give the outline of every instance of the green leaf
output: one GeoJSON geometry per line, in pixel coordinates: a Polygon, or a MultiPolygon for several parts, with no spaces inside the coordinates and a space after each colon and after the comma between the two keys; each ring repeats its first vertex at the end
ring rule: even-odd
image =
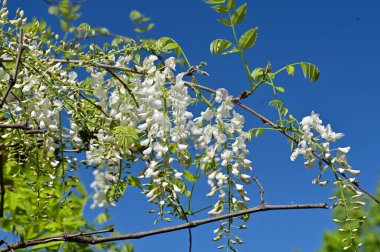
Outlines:
{"type": "Polygon", "coordinates": [[[318,80],[320,72],[317,66],[313,64],[305,62],[300,62],[302,63],[299,63],[301,67],[305,78],[307,78],[312,82],[314,82],[318,80]]]}
{"type": "Polygon", "coordinates": [[[230,54],[234,53],[239,52],[238,47],[237,49],[234,45],[233,49],[232,49],[228,51],[223,52],[222,54],[230,54]]]}
{"type": "Polygon", "coordinates": [[[117,201],[123,196],[128,185],[125,181],[119,181],[116,183],[111,185],[111,187],[107,190],[106,197],[107,195],[107,200],[117,201]]]}
{"type": "Polygon", "coordinates": [[[150,31],[152,29],[154,29],[152,28],[156,25],[154,23],[150,23],[146,28],[146,31],[150,31]]]}
{"type": "Polygon", "coordinates": [[[207,0],[206,3],[209,4],[223,4],[227,1],[225,0],[207,0]]]}
{"type": "Polygon", "coordinates": [[[231,20],[233,25],[235,25],[241,23],[244,19],[246,14],[246,10],[247,4],[245,3],[237,8],[235,12],[233,14],[231,20]]]}
{"type": "Polygon", "coordinates": [[[192,173],[187,170],[184,170],[184,176],[189,182],[194,183],[198,180],[197,179],[192,173]]]}
{"type": "Polygon", "coordinates": [[[83,33],[84,33],[85,37],[86,39],[88,35],[91,32],[93,36],[95,31],[91,28],[91,26],[90,25],[86,23],[83,23],[81,24],[77,27],[78,31],[79,31],[83,33]]]}
{"type": "Polygon", "coordinates": [[[69,30],[69,26],[67,22],[64,20],[60,20],[60,24],[63,31],[68,31],[69,30]]]}
{"type": "Polygon", "coordinates": [[[222,53],[232,45],[232,42],[229,41],[224,39],[215,39],[210,45],[210,52],[213,54],[218,54],[218,55],[222,53]]]}
{"type": "Polygon", "coordinates": [[[136,10],[133,10],[131,11],[129,16],[132,21],[136,20],[137,19],[142,18],[143,16],[140,12],[136,10]]]}
{"type": "Polygon", "coordinates": [[[263,134],[264,133],[264,129],[262,128],[258,128],[260,129],[257,129],[254,135],[256,138],[259,137],[261,137],[263,134]]]}
{"type": "Polygon", "coordinates": [[[242,35],[239,40],[239,47],[244,50],[246,50],[252,47],[255,43],[257,39],[258,31],[258,29],[257,28],[253,28],[249,30],[242,35]]]}
{"type": "Polygon", "coordinates": [[[217,5],[210,7],[215,10],[217,12],[223,14],[227,13],[228,11],[226,7],[222,5],[217,5]]]}
{"type": "Polygon", "coordinates": [[[263,74],[264,68],[257,68],[252,71],[251,75],[254,80],[258,80],[263,74]]]}
{"type": "Polygon", "coordinates": [[[173,42],[171,42],[167,44],[164,46],[164,49],[169,50],[178,48],[178,44],[173,42]]]}
{"type": "Polygon", "coordinates": [[[109,30],[107,28],[101,27],[103,28],[96,28],[96,31],[102,34],[106,35],[110,34],[109,30]]]}
{"type": "Polygon", "coordinates": [[[117,140],[117,144],[120,149],[124,151],[125,151],[131,147],[137,141],[138,137],[138,135],[135,127],[133,126],[129,126],[121,125],[114,128],[113,132],[117,140]]]}
{"type": "Polygon", "coordinates": [[[235,0],[229,0],[227,4],[227,8],[229,12],[230,11],[235,8],[235,0]]]}
{"type": "Polygon", "coordinates": [[[276,87],[276,88],[278,91],[283,93],[284,91],[285,93],[285,89],[282,87],[276,87]]]}
{"type": "Polygon", "coordinates": [[[108,219],[110,219],[110,216],[106,213],[101,213],[96,217],[96,221],[100,224],[103,224],[107,222],[108,219]]]}
{"type": "Polygon", "coordinates": [[[286,65],[286,69],[288,74],[289,75],[293,76],[295,71],[295,67],[292,65],[286,65]]]}
{"type": "Polygon", "coordinates": [[[231,27],[231,23],[229,19],[217,19],[218,22],[223,24],[227,26],[227,27],[231,27]]]}
{"type": "Polygon", "coordinates": [[[48,13],[52,15],[58,15],[58,11],[59,11],[58,7],[55,5],[53,5],[48,8],[48,13]]]}
{"type": "Polygon", "coordinates": [[[130,175],[128,177],[128,184],[131,186],[135,186],[140,188],[141,187],[140,182],[140,181],[137,177],[130,175]]]}

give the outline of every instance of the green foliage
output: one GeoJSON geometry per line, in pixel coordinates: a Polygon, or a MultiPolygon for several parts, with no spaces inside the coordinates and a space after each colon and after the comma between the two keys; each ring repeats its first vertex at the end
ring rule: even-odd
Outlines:
{"type": "Polygon", "coordinates": [[[117,144],[120,149],[125,153],[128,152],[129,149],[136,144],[137,144],[137,140],[139,137],[136,130],[136,127],[132,126],[118,125],[120,126],[115,127],[113,132],[117,140],[117,144]]]}
{"type": "MultiPolygon", "coordinates": [[[[9,161],[5,164],[4,171],[5,179],[7,182],[4,207],[5,215],[8,217],[0,219],[0,224],[3,230],[7,232],[12,232],[20,237],[21,241],[56,234],[61,234],[65,232],[77,232],[87,226],[87,223],[83,217],[83,212],[85,204],[87,200],[86,192],[82,184],[68,179],[65,183],[61,183],[62,170],[58,170],[59,174],[55,174],[54,168],[50,168],[51,173],[47,173],[46,168],[42,171],[39,167],[45,165],[42,158],[44,154],[39,150],[34,150],[35,156],[29,156],[22,168],[15,161],[9,161]]],[[[40,248],[48,247],[53,250],[59,248],[62,242],[57,243],[41,244],[40,248]]]]}
{"type": "Polygon", "coordinates": [[[248,50],[250,48],[255,44],[258,34],[258,30],[257,28],[253,28],[249,30],[242,35],[239,40],[239,47],[244,50],[248,50]]]}
{"type": "Polygon", "coordinates": [[[246,3],[238,7],[232,15],[231,20],[231,24],[233,25],[240,24],[244,19],[246,15],[247,9],[247,5],[246,3]]]}
{"type": "Polygon", "coordinates": [[[138,11],[136,10],[132,10],[130,13],[129,17],[136,27],[134,30],[139,33],[145,33],[149,31],[154,28],[155,24],[151,22],[148,21],[152,20],[148,17],[147,17],[138,11]]]}
{"type": "Polygon", "coordinates": [[[90,25],[86,23],[84,23],[80,24],[77,28],[77,29],[79,32],[84,34],[84,38],[87,38],[89,33],[91,33],[93,37],[94,35],[95,37],[95,30],[91,28],[91,26],[90,25]]]}
{"type": "Polygon", "coordinates": [[[287,65],[282,69],[277,72],[278,73],[283,70],[286,69],[286,70],[288,74],[293,76],[295,72],[295,67],[293,66],[300,66],[302,71],[305,78],[312,82],[316,82],[319,78],[320,72],[317,66],[311,63],[305,62],[299,62],[297,63],[292,63],[294,64],[287,65]]]}
{"type": "MultiPolygon", "coordinates": [[[[346,230],[346,223],[339,220],[344,219],[345,213],[342,208],[335,208],[333,212],[333,219],[336,223],[337,227],[335,231],[325,231],[323,239],[323,247],[316,251],[321,252],[334,252],[353,251],[378,252],[380,247],[380,205],[368,199],[366,208],[363,209],[353,214],[352,218],[357,219],[353,225],[359,225],[359,227],[354,234],[356,244],[363,244],[356,250],[354,246],[348,247],[344,251],[344,246],[348,246],[347,235],[343,232],[338,230],[346,230]],[[365,221],[361,216],[366,216],[365,221]]],[[[377,188],[377,196],[380,197],[380,181],[377,188]]]]}
{"type": "Polygon", "coordinates": [[[68,0],[62,0],[64,1],[60,1],[57,5],[53,5],[49,7],[49,14],[57,16],[60,20],[60,24],[63,31],[68,32],[69,32],[70,29],[73,21],[77,20],[77,19],[82,15],[78,12],[81,6],[79,5],[73,4],[68,0]]]}
{"type": "Polygon", "coordinates": [[[229,41],[224,39],[215,39],[210,45],[210,52],[213,54],[222,54],[226,53],[226,50],[230,48],[232,46],[232,42],[229,41]]]}
{"type": "Polygon", "coordinates": [[[305,62],[300,62],[302,63],[299,63],[302,69],[303,73],[305,77],[306,78],[307,78],[312,82],[314,82],[318,80],[319,76],[319,69],[313,64],[305,62]]]}

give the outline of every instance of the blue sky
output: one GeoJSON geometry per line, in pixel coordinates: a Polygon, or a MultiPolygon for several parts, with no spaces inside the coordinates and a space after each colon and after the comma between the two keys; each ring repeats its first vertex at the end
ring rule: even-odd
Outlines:
{"type": "MultiPolygon", "coordinates": [[[[380,176],[379,146],[380,138],[380,115],[379,111],[380,77],[378,73],[380,54],[380,17],[378,13],[380,3],[376,0],[323,0],[315,2],[297,0],[289,1],[277,1],[257,0],[248,2],[247,17],[238,30],[239,35],[251,27],[260,27],[256,46],[245,55],[251,67],[263,67],[270,61],[274,70],[292,62],[307,61],[316,64],[321,70],[320,80],[313,85],[304,79],[299,68],[294,77],[282,75],[275,80],[287,90],[281,97],[293,115],[299,119],[314,111],[320,115],[325,124],[330,123],[335,131],[345,133],[345,137],[336,144],[342,147],[351,146],[349,160],[354,169],[362,170],[359,180],[369,191],[374,192],[380,176]]],[[[224,87],[235,95],[248,88],[238,55],[214,56],[209,53],[209,43],[216,38],[231,38],[230,30],[215,21],[219,16],[200,0],[183,1],[167,0],[157,1],[87,0],[82,9],[83,16],[77,23],[86,22],[95,27],[107,27],[111,32],[135,37],[128,15],[131,10],[136,9],[150,17],[156,26],[149,34],[153,38],[168,36],[173,38],[183,47],[193,65],[205,60],[208,64],[206,70],[211,77],[199,79],[202,84],[213,88],[224,87]]],[[[310,183],[318,172],[305,169],[301,158],[294,162],[289,161],[290,150],[286,140],[280,133],[268,132],[262,138],[255,140],[249,145],[254,166],[253,175],[258,176],[265,190],[265,199],[270,204],[311,203],[327,202],[333,188],[315,186],[310,183]]],[[[299,249],[304,252],[313,251],[320,246],[324,230],[333,228],[329,210],[301,210],[260,213],[251,217],[248,230],[238,233],[246,243],[238,251],[272,251],[285,252],[299,249]]],[[[117,230],[121,232],[141,231],[163,226],[168,224],[153,225],[154,216],[147,216],[148,205],[144,197],[131,189],[121,200],[119,208],[110,209],[117,230]]],[[[187,231],[182,231],[134,241],[136,251],[187,251],[187,231]]],[[[41,0],[8,0],[11,8],[22,7],[28,17],[44,18],[55,30],[59,29],[56,20],[47,14],[48,5],[41,0]]],[[[212,231],[218,224],[210,224],[193,230],[194,251],[216,251],[216,243],[212,242],[212,231]]],[[[264,87],[248,99],[245,103],[275,121],[275,112],[266,105],[271,99],[271,90],[264,87]]],[[[208,185],[197,188],[197,203],[201,207],[208,185]]],[[[253,200],[252,206],[258,203],[259,196],[256,187],[250,186],[248,190],[253,200]]],[[[247,128],[261,126],[260,121],[247,115],[247,128]]],[[[88,211],[88,219],[94,218],[95,213],[88,211]]]]}

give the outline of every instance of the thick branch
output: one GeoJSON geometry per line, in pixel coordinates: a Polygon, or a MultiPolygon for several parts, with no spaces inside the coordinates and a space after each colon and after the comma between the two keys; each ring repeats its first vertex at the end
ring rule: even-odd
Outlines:
{"type": "Polygon", "coordinates": [[[9,251],[33,246],[52,242],[61,241],[91,244],[96,244],[101,243],[121,240],[138,239],[149,236],[197,227],[206,224],[243,215],[259,212],[278,210],[286,210],[309,209],[327,209],[328,207],[326,203],[321,203],[319,204],[311,204],[289,205],[262,205],[242,211],[227,214],[215,217],[190,222],[183,224],[147,231],[101,237],[87,237],[88,233],[70,234],[66,234],[50,237],[35,239],[11,244],[6,248],[1,249],[0,252],[9,251]]]}

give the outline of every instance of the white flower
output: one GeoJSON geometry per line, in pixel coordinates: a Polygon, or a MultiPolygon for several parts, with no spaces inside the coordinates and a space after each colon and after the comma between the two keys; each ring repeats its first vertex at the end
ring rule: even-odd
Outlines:
{"type": "Polygon", "coordinates": [[[166,67],[171,69],[174,70],[175,70],[176,65],[175,62],[175,58],[173,57],[171,57],[165,60],[165,65],[166,67]]]}
{"type": "Polygon", "coordinates": [[[184,173],[176,172],[174,176],[175,176],[176,179],[181,179],[183,174],[184,173]]]}
{"type": "Polygon", "coordinates": [[[338,152],[339,151],[342,153],[346,154],[350,151],[350,147],[348,146],[349,147],[342,148],[338,148],[338,152]]]}
{"type": "Polygon", "coordinates": [[[97,171],[96,169],[93,173],[95,180],[91,183],[90,187],[94,189],[95,193],[93,197],[93,204],[90,206],[92,209],[98,207],[103,207],[108,205],[115,206],[115,202],[111,201],[108,200],[106,196],[107,191],[110,187],[110,181],[116,181],[116,177],[113,176],[107,173],[97,171]]]}
{"type": "Polygon", "coordinates": [[[226,89],[222,88],[216,90],[216,94],[215,101],[219,103],[220,103],[228,97],[228,91],[226,89]]]}
{"type": "Polygon", "coordinates": [[[351,175],[356,176],[360,174],[360,170],[347,169],[346,171],[351,174],[351,175]]]}
{"type": "Polygon", "coordinates": [[[242,191],[243,189],[243,185],[239,184],[236,183],[235,186],[238,191],[242,191]]]}
{"type": "Polygon", "coordinates": [[[231,163],[231,161],[233,157],[233,152],[229,150],[224,150],[222,154],[221,153],[221,157],[223,161],[222,161],[221,165],[226,166],[230,161],[231,163]]]}

